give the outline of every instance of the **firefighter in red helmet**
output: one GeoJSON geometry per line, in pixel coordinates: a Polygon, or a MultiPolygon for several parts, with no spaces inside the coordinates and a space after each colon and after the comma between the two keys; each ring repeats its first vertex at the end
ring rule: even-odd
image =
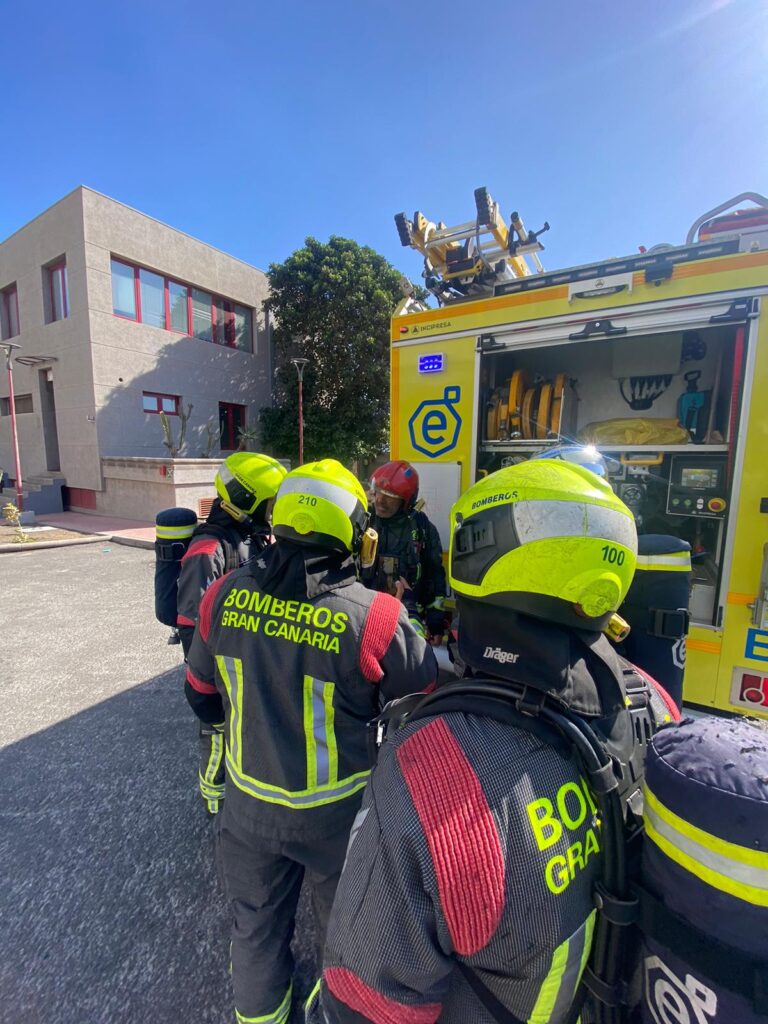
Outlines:
{"type": "Polygon", "coordinates": [[[442,546],[439,534],[424,512],[416,507],[419,489],[419,475],[410,463],[403,459],[386,463],[374,471],[370,483],[372,514],[371,525],[378,533],[377,557],[373,565],[363,570],[362,580],[369,588],[402,596],[407,604],[412,601],[431,638],[439,640],[447,630],[451,618],[444,606],[446,594],[446,578],[442,558],[442,546]]]}

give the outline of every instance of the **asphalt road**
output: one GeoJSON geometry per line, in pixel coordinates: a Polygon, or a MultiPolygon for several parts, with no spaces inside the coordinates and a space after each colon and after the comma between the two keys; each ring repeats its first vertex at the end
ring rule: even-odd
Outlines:
{"type": "MultiPolygon", "coordinates": [[[[180,648],[165,645],[168,632],[153,617],[153,552],[112,544],[0,554],[0,1021],[18,1024],[230,1024],[234,1017],[227,970],[229,915],[216,875],[214,828],[196,791],[197,735],[195,720],[183,696],[180,648]]],[[[301,901],[295,943],[298,995],[306,993],[313,983],[312,922],[306,899],[301,901]]]]}

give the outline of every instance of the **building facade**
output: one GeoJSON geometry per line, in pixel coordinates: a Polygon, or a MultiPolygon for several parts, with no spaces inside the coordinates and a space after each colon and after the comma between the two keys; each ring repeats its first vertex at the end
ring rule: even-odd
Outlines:
{"type": "MultiPolygon", "coordinates": [[[[186,414],[186,441],[179,455],[217,458],[238,445],[238,428],[255,424],[259,409],[271,400],[271,345],[261,306],[269,288],[261,271],[90,189],[79,187],[0,244],[0,327],[3,339],[21,344],[12,364],[23,479],[59,475],[65,480],[71,508],[117,511],[106,497],[105,464],[138,457],[168,459],[160,413],[167,414],[175,446],[186,414]]],[[[0,467],[14,477],[7,380],[4,373],[0,382],[0,467]]]]}

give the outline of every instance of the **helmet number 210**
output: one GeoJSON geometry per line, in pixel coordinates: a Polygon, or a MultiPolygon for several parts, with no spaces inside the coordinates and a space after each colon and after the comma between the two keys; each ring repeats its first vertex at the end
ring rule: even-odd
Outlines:
{"type": "Polygon", "coordinates": [[[310,506],[317,506],[317,497],[310,495],[299,495],[299,504],[302,504],[310,506]]]}
{"type": "Polygon", "coordinates": [[[603,561],[606,561],[611,564],[623,565],[625,558],[625,553],[614,546],[608,545],[602,546],[603,561]]]}

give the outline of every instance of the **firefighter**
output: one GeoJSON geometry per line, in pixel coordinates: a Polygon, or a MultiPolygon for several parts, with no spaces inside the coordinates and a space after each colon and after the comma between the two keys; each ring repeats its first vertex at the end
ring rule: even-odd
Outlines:
{"type": "Polygon", "coordinates": [[[432,650],[410,625],[404,606],[391,595],[369,591],[357,581],[355,557],[371,540],[365,494],[357,479],[335,460],[329,459],[302,466],[287,475],[276,496],[272,519],[275,542],[243,568],[215,582],[205,593],[189,657],[186,692],[191,705],[203,723],[225,722],[227,793],[218,836],[222,871],[233,916],[231,962],[237,1020],[284,1024],[290,1016],[292,967],[290,944],[302,878],[310,884],[320,950],[349,835],[369,775],[366,724],[379,708],[379,695],[391,699],[433,685],[437,670],[432,650]]]}
{"type": "Polygon", "coordinates": [[[449,577],[459,605],[459,650],[468,675],[495,681],[525,694],[527,712],[502,719],[481,702],[408,722],[385,740],[355,826],[329,926],[322,978],[307,1003],[307,1019],[315,1024],[355,1024],[385,1020],[487,1024],[497,1020],[551,1024],[565,1021],[590,948],[595,918],[592,894],[603,846],[593,798],[569,746],[533,715],[545,694],[594,723],[621,714],[626,703],[625,673],[630,671],[602,633],[628,590],[635,567],[637,540],[632,514],[606,483],[582,467],[563,462],[533,461],[501,470],[475,483],[453,507],[449,577]]]}
{"type": "MultiPolygon", "coordinates": [[[[642,527],[643,517],[637,518],[637,510],[633,509],[639,534],[638,543],[637,572],[620,614],[632,627],[620,650],[621,654],[660,683],[681,710],[683,702],[683,684],[686,659],[686,640],[690,622],[688,607],[691,575],[691,548],[688,542],[676,536],[646,532],[642,527]]],[[[557,459],[581,465],[603,478],[607,478],[606,460],[593,445],[562,445],[536,455],[534,459],[557,459]]]]}
{"type": "Polygon", "coordinates": [[[373,511],[371,525],[378,535],[377,557],[373,565],[362,572],[362,581],[371,588],[412,599],[430,637],[439,642],[450,624],[450,614],[445,610],[446,581],[442,558],[442,544],[437,530],[423,511],[416,509],[419,486],[419,477],[414,467],[405,460],[390,461],[375,470],[370,481],[373,511]]]}
{"type": "MultiPolygon", "coordinates": [[[[286,474],[285,468],[272,457],[256,453],[234,453],[223,462],[215,477],[217,497],[205,522],[197,527],[181,562],[177,600],[177,626],[186,660],[188,656],[203,594],[211,583],[226,573],[244,564],[268,544],[270,535],[269,512],[278,487],[286,474]]],[[[222,726],[220,722],[200,724],[200,762],[198,776],[199,788],[209,814],[217,814],[224,796],[224,770],[222,726]]]]}

